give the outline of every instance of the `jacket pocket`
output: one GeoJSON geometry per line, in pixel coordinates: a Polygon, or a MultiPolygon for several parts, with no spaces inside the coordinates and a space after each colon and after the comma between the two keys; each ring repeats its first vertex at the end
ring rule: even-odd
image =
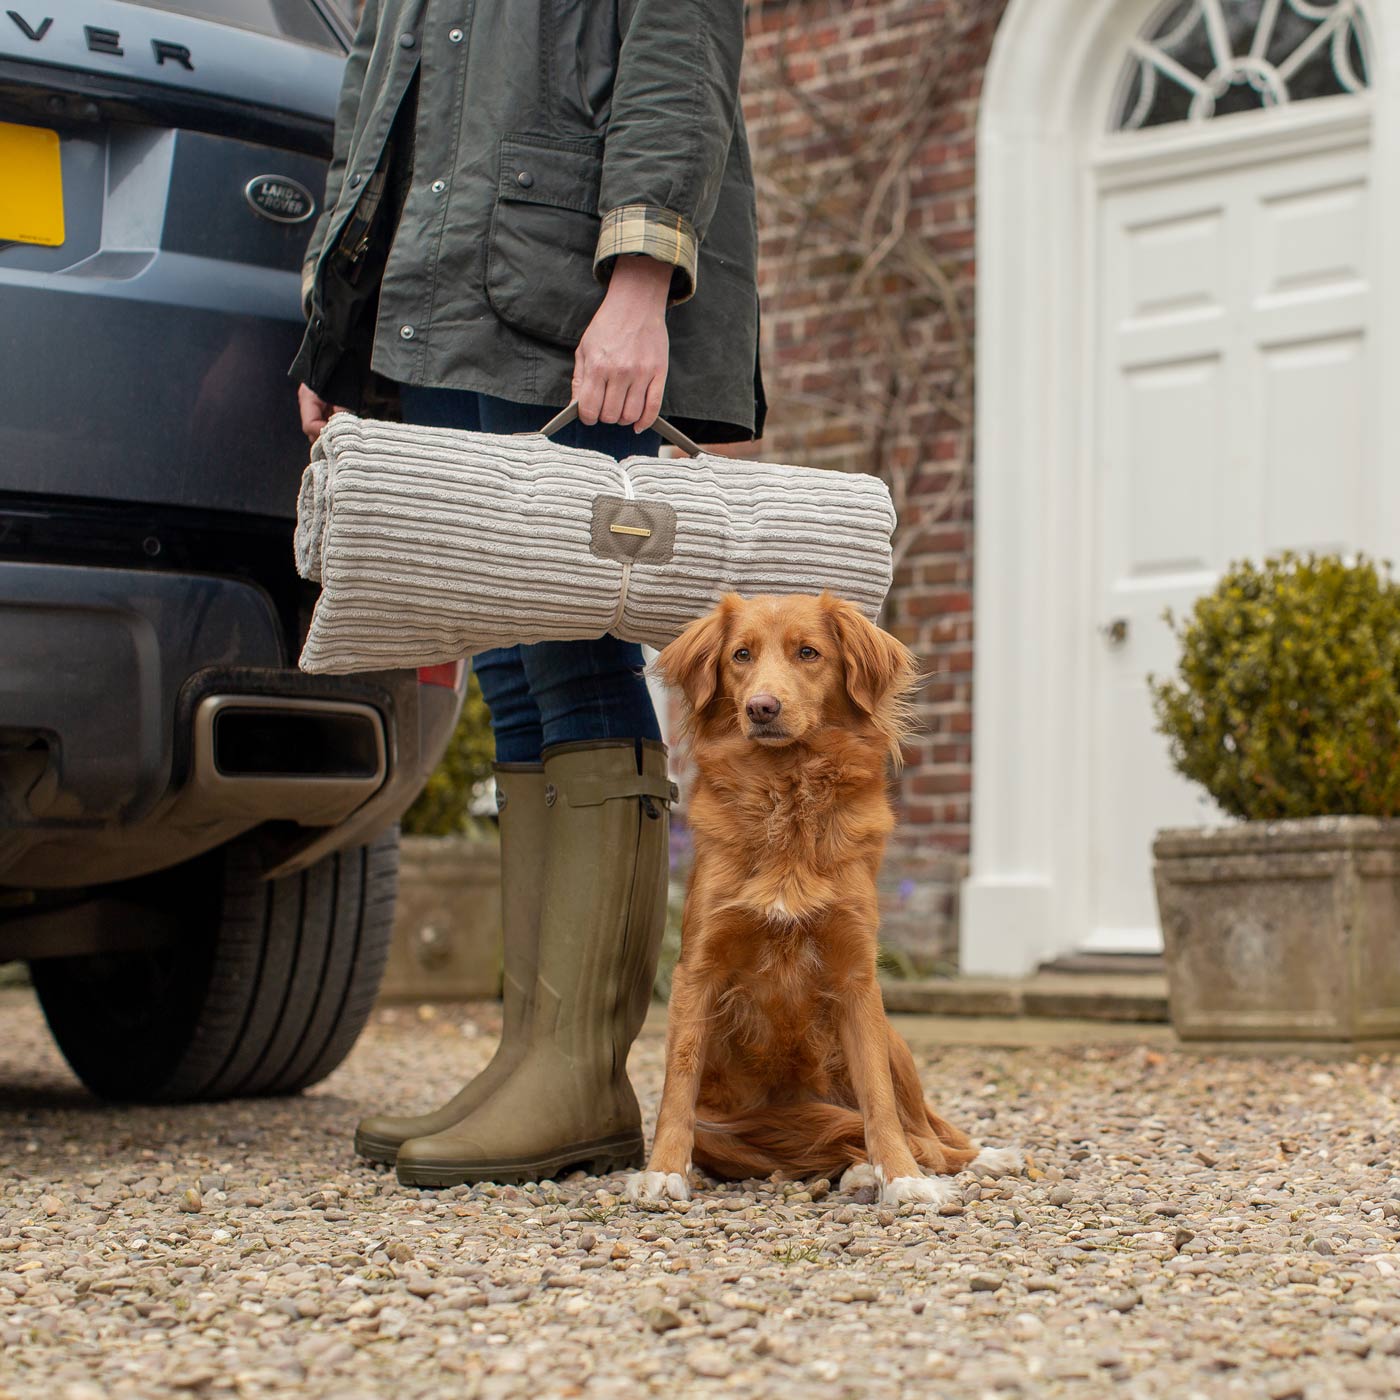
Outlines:
{"type": "Polygon", "coordinates": [[[510,136],[502,139],[497,188],[486,266],[486,296],[501,321],[542,341],[575,347],[605,294],[592,273],[599,228],[598,196],[602,167],[602,145],[597,142],[565,142],[527,136],[510,136]]]}

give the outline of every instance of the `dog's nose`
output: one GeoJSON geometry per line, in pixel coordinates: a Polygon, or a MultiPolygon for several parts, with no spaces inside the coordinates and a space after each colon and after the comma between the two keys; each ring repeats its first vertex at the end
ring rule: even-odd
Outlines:
{"type": "Polygon", "coordinates": [[[769,694],[760,694],[750,698],[746,704],[746,713],[751,721],[762,724],[770,723],[778,716],[782,708],[780,700],[769,694]]]}

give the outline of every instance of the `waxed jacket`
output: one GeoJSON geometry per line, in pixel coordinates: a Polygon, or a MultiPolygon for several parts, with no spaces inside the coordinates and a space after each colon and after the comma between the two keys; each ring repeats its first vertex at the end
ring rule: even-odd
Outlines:
{"type": "Polygon", "coordinates": [[[356,407],[370,379],[473,390],[554,409],[568,402],[575,346],[600,302],[616,255],[642,252],[674,266],[667,321],[672,355],[662,412],[693,436],[716,442],[750,437],[762,428],[763,400],[757,360],[756,228],[753,181],[737,88],[743,44],[743,0],[367,0],[343,83],[323,209],[310,240],[302,282],[309,326],[291,375],[338,402],[356,407]]]}

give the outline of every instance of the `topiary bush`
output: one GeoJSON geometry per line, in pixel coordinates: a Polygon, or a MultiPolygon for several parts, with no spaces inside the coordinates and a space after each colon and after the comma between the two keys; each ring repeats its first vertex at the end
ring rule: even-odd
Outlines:
{"type": "Polygon", "coordinates": [[[1362,558],[1350,564],[1335,556],[1301,556],[1285,552],[1257,567],[1247,562],[1233,566],[1180,624],[1167,614],[1183,650],[1175,678],[1164,681],[1149,676],[1158,728],[1169,739],[1174,767],[1205,788],[1227,814],[1249,820],[1356,814],[1390,817],[1400,812],[1400,592],[1387,567],[1362,558]]]}
{"type": "Polygon", "coordinates": [[[471,803],[490,778],[494,753],[494,740],[485,703],[473,673],[456,729],[442,759],[420,794],[401,821],[404,834],[439,836],[475,832],[481,824],[470,812],[471,803]]]}

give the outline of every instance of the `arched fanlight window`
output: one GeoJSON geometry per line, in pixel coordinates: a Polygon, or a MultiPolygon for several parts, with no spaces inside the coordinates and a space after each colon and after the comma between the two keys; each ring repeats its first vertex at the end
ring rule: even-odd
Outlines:
{"type": "Polygon", "coordinates": [[[1370,83],[1369,38],[1360,0],[1169,0],[1132,43],[1117,90],[1111,125],[1114,130],[1132,130],[1183,121],[1198,122],[1222,115],[1365,90],[1370,83]]]}

